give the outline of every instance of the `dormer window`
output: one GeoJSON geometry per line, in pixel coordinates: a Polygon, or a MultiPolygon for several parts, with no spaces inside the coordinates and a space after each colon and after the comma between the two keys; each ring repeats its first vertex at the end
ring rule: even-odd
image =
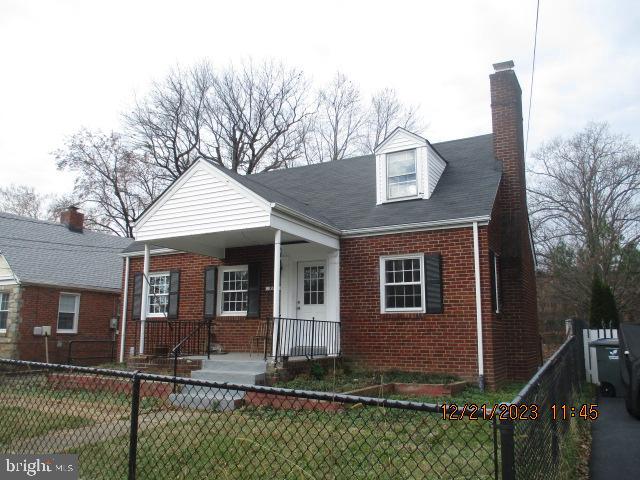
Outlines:
{"type": "Polygon", "coordinates": [[[386,154],[387,166],[387,199],[393,199],[413,197],[418,196],[416,153],[416,149],[402,151],[386,154]]]}
{"type": "Polygon", "coordinates": [[[398,127],[381,142],[375,150],[376,162],[376,203],[380,205],[389,202],[419,199],[429,199],[436,187],[440,178],[446,167],[446,162],[427,140],[419,135],[398,127]]]}

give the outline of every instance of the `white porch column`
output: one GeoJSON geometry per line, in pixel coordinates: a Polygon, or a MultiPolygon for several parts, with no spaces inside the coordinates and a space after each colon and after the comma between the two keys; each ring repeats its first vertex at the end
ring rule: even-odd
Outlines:
{"type": "Polygon", "coordinates": [[[274,294],[273,303],[273,317],[276,318],[281,316],[281,286],[280,288],[281,281],[281,230],[276,230],[275,234],[274,251],[274,277],[273,296],[274,294]]]}
{"type": "Polygon", "coordinates": [[[144,355],[145,334],[145,330],[148,307],[149,284],[150,252],[149,244],[145,243],[144,248],[143,280],[142,287],[141,309],[140,322],[140,335],[139,354],[144,355]]]}
{"type": "Polygon", "coordinates": [[[128,255],[125,259],[125,268],[124,285],[122,295],[122,318],[120,334],[120,343],[119,362],[124,363],[125,350],[126,328],[127,321],[128,301],[129,270],[130,268],[130,258],[128,255]]]}

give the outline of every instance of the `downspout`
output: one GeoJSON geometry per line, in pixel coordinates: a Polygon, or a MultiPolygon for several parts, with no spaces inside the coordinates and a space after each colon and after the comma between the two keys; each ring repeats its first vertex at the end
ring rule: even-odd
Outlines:
{"type": "Polygon", "coordinates": [[[128,299],[129,267],[130,269],[130,258],[127,256],[125,259],[125,271],[123,292],[122,311],[121,334],[120,343],[119,362],[124,363],[125,346],[126,328],[127,317],[128,299]]]}
{"type": "Polygon", "coordinates": [[[473,235],[474,257],[475,290],[476,296],[476,317],[477,339],[478,365],[478,385],[481,391],[485,389],[484,366],[483,341],[482,303],[481,290],[480,265],[479,239],[478,228],[478,222],[473,222],[473,235]]]}

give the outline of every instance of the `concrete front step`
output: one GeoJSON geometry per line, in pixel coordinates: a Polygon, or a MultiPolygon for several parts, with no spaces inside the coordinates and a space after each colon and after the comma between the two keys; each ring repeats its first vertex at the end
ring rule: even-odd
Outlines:
{"type": "Polygon", "coordinates": [[[195,370],[191,374],[191,378],[211,381],[221,383],[226,383],[224,382],[248,385],[254,385],[264,382],[265,377],[265,373],[260,373],[240,371],[206,370],[195,370]]]}
{"type": "MultiPolygon", "coordinates": [[[[253,385],[263,383],[265,379],[267,370],[267,364],[264,360],[228,355],[207,359],[202,359],[202,369],[191,371],[191,378],[222,383],[232,383],[246,385],[253,385]]],[[[187,408],[214,409],[222,411],[233,410],[241,405],[246,392],[235,390],[226,390],[222,388],[211,388],[192,385],[185,385],[180,393],[171,395],[170,400],[174,405],[187,408]]]]}
{"type": "Polygon", "coordinates": [[[206,370],[213,371],[217,370],[224,371],[245,371],[259,373],[265,373],[267,368],[267,363],[263,360],[245,360],[230,358],[229,359],[222,357],[215,357],[217,358],[205,359],[202,360],[202,370],[206,370]]]}
{"type": "Polygon", "coordinates": [[[183,392],[169,395],[169,401],[175,406],[184,408],[201,409],[211,409],[221,411],[230,411],[234,410],[243,404],[243,400],[245,393],[236,390],[230,391],[222,391],[218,390],[214,392],[194,391],[183,391],[183,392]]]}

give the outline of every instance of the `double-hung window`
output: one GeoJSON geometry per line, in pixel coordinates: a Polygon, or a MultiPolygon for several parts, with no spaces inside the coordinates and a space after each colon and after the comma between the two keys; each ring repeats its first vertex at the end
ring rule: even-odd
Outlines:
{"type": "Polygon", "coordinates": [[[153,273],[149,275],[149,284],[148,307],[147,317],[166,317],[168,313],[169,296],[170,276],[170,272],[162,272],[158,273],[153,273]]]}
{"type": "Polygon", "coordinates": [[[80,302],[80,294],[70,293],[60,293],[57,323],[57,333],[77,333],[78,327],[79,308],[80,302]]]}
{"type": "Polygon", "coordinates": [[[417,177],[416,149],[386,154],[387,168],[387,198],[390,199],[413,197],[418,196],[417,177]]]}
{"type": "Polygon", "coordinates": [[[424,259],[423,255],[400,255],[380,257],[381,285],[381,294],[382,312],[425,312],[425,302],[424,259]]]}
{"type": "Polygon", "coordinates": [[[8,306],[9,294],[3,291],[0,295],[0,333],[5,333],[7,328],[8,312],[8,306]]]}
{"type": "Polygon", "coordinates": [[[221,315],[247,315],[248,291],[249,286],[248,277],[248,265],[240,266],[219,267],[219,307],[221,315]]]}

